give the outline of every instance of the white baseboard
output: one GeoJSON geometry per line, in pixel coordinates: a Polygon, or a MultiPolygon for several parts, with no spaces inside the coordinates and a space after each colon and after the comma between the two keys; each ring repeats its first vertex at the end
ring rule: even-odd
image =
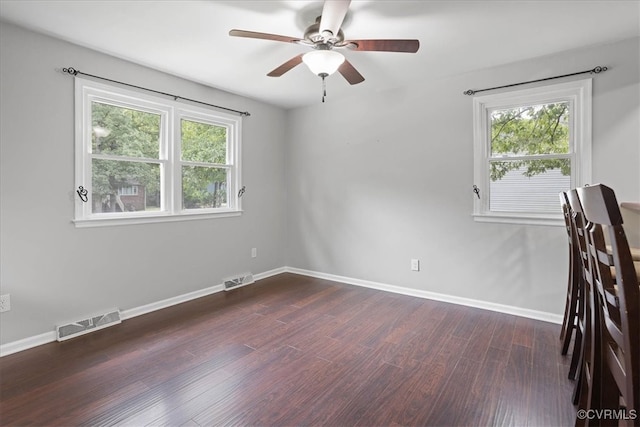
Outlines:
{"type": "MultiPolygon", "coordinates": [[[[123,321],[145,314],[215,293],[223,291],[224,286],[220,284],[167,299],[122,311],[121,318],[123,321]]],[[[55,330],[38,335],[0,345],[0,357],[2,357],[25,350],[38,346],[56,341],[56,335],[55,330]]],[[[286,268],[282,267],[253,275],[256,281],[286,272],[286,268]]]]}
{"type": "Polygon", "coordinates": [[[253,276],[256,281],[264,279],[273,276],[287,272],[286,267],[282,267],[274,269],[262,273],[258,273],[253,276]]]}
{"type": "Polygon", "coordinates": [[[56,331],[51,331],[42,334],[7,343],[0,346],[0,357],[2,357],[25,350],[45,344],[56,341],[56,331]]]}
{"type": "MultiPolygon", "coordinates": [[[[478,308],[559,324],[563,323],[561,315],[511,306],[420,290],[325,273],[291,267],[281,267],[254,275],[254,280],[258,281],[285,272],[323,279],[400,294],[478,308]]],[[[122,320],[125,320],[215,293],[223,291],[223,284],[210,287],[127,310],[121,312],[122,320]]],[[[0,357],[2,357],[41,345],[56,341],[56,335],[55,330],[38,335],[0,345],[0,357]]]]}
{"type": "Polygon", "coordinates": [[[174,297],[126,310],[122,311],[121,314],[122,320],[126,320],[145,314],[175,305],[222,291],[223,289],[223,285],[216,285],[211,287],[210,287],[174,297]]]}
{"type": "Polygon", "coordinates": [[[370,281],[352,278],[325,273],[290,267],[286,267],[287,272],[359,286],[400,294],[461,305],[514,315],[527,318],[558,324],[562,324],[563,316],[556,314],[528,309],[461,297],[414,289],[370,281]]]}

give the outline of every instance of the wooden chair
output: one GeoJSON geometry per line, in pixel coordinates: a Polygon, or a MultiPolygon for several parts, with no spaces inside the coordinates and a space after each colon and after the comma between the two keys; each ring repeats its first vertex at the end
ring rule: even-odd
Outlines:
{"type": "MultiPolygon", "coordinates": [[[[605,185],[600,184],[577,189],[585,217],[588,248],[587,254],[589,263],[593,266],[593,287],[597,294],[598,310],[602,333],[599,351],[603,366],[601,371],[599,409],[610,409],[616,411],[625,407],[627,416],[635,414],[635,420],[625,420],[632,425],[640,426],[640,279],[633,262],[630,250],[623,226],[622,216],[613,190],[605,185]],[[607,250],[605,233],[608,237],[611,248],[611,256],[607,250]]],[[[604,424],[618,425],[617,419],[602,420],[604,424]]]]}
{"type": "Polygon", "coordinates": [[[579,245],[573,223],[571,210],[569,204],[567,193],[561,191],[560,196],[560,200],[565,220],[565,225],[568,237],[569,257],[569,267],[567,291],[563,321],[560,337],[562,343],[561,354],[566,355],[573,337],[574,342],[571,361],[568,375],[570,379],[576,379],[578,373],[584,328],[582,319],[583,317],[584,303],[580,298],[584,291],[583,267],[581,262],[579,245]]]}
{"type": "MultiPolygon", "coordinates": [[[[579,251],[579,257],[583,275],[583,286],[579,304],[583,304],[581,308],[581,316],[578,321],[583,333],[579,356],[579,373],[573,397],[573,402],[578,405],[579,409],[588,410],[598,408],[600,403],[600,392],[599,381],[601,377],[601,361],[599,348],[601,339],[599,320],[599,313],[597,309],[597,292],[593,285],[593,267],[587,253],[588,245],[584,215],[582,207],[577,191],[573,189],[567,195],[571,211],[572,223],[579,251]]],[[[579,426],[593,424],[588,419],[577,419],[575,424],[579,426]]]]}

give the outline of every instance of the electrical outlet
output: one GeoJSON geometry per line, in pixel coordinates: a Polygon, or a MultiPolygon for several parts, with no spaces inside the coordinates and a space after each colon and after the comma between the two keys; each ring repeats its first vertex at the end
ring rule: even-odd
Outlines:
{"type": "Polygon", "coordinates": [[[418,259],[411,259],[411,270],[414,271],[420,271],[420,264],[418,259]]]}
{"type": "Polygon", "coordinates": [[[252,248],[251,251],[251,256],[252,258],[256,258],[257,256],[257,248],[252,248]]]}
{"type": "Polygon", "coordinates": [[[6,294],[4,295],[0,295],[0,312],[5,312],[10,310],[11,309],[10,302],[10,294],[6,294]]]}

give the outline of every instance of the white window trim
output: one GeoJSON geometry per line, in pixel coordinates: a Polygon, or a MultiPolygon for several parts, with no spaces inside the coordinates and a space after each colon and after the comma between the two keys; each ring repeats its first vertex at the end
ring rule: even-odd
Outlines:
{"type": "Polygon", "coordinates": [[[573,112],[570,123],[571,140],[572,144],[570,157],[572,157],[571,172],[572,187],[582,186],[591,182],[592,160],[591,156],[592,146],[592,78],[569,82],[542,86],[534,88],[475,97],[473,101],[474,139],[474,183],[480,189],[480,199],[474,194],[473,216],[475,221],[480,222],[510,223],[536,225],[564,226],[564,220],[561,210],[556,214],[550,214],[519,212],[493,212],[489,210],[489,178],[488,167],[490,148],[488,110],[498,108],[507,108],[540,103],[549,103],[563,101],[570,101],[573,112]]]}
{"type": "Polygon", "coordinates": [[[89,227],[209,219],[242,215],[242,198],[237,195],[241,187],[241,139],[242,117],[196,106],[180,102],[75,76],[75,188],[84,187],[88,192],[89,201],[85,202],[76,197],[74,225],[79,228],[89,227]],[[161,139],[159,159],[152,159],[152,162],[165,165],[164,176],[161,180],[163,198],[161,211],[157,212],[93,213],[91,199],[91,102],[95,100],[154,113],[161,115],[161,139]],[[181,205],[182,199],[180,144],[180,121],[184,118],[226,127],[228,140],[227,165],[214,165],[229,169],[227,187],[229,206],[225,208],[199,209],[183,209],[181,205]],[[174,142],[168,142],[169,135],[174,142]]]}

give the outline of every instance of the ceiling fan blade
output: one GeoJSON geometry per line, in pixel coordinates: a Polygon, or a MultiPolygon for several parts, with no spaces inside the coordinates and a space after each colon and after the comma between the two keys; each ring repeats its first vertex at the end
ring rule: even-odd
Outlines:
{"type": "Polygon", "coordinates": [[[275,77],[279,77],[301,63],[303,54],[299,54],[281,65],[270,72],[266,76],[275,77]]]}
{"type": "Polygon", "coordinates": [[[360,83],[365,80],[363,76],[359,73],[349,61],[345,59],[344,61],[338,69],[338,71],[348,82],[348,83],[352,85],[360,83]]]}
{"type": "Polygon", "coordinates": [[[329,31],[333,36],[337,36],[348,10],[351,0],[326,0],[323,7],[319,29],[319,33],[322,35],[324,31],[329,31]]]}
{"type": "Polygon", "coordinates": [[[302,41],[298,38],[292,37],[273,34],[257,32],[243,30],[233,29],[229,31],[229,36],[260,39],[292,43],[296,43],[302,41]]]}
{"type": "Polygon", "coordinates": [[[420,45],[419,40],[411,39],[391,39],[387,40],[381,39],[379,40],[346,40],[338,45],[338,47],[344,46],[357,51],[376,51],[399,52],[414,53],[418,51],[420,45]]]}

